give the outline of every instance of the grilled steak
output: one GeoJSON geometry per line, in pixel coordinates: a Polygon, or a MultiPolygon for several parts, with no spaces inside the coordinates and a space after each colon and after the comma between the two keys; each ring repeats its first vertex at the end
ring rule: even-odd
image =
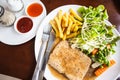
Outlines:
{"type": "Polygon", "coordinates": [[[49,59],[48,64],[58,71],[58,72],[63,74],[70,80],[83,80],[83,79],[87,72],[91,63],[91,59],[83,53],[80,51],[76,49],[72,49],[69,45],[67,41],[61,41],[54,49],[52,53],[50,55],[49,59]]]}

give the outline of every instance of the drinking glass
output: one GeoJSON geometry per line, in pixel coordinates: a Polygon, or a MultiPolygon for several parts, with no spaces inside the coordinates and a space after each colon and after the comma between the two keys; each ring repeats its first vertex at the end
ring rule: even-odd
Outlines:
{"type": "Polygon", "coordinates": [[[8,7],[11,11],[16,12],[18,12],[22,10],[24,6],[24,4],[22,0],[6,0],[8,5],[8,7]]]}

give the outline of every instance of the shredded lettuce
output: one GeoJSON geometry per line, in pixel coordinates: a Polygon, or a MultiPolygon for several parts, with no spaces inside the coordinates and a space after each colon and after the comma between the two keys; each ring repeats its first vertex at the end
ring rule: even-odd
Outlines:
{"type": "Polygon", "coordinates": [[[100,62],[102,64],[107,64],[108,66],[109,62],[107,59],[107,55],[108,57],[113,50],[114,53],[114,50],[112,49],[107,51],[106,49],[106,45],[111,43],[112,41],[116,42],[116,37],[118,40],[118,36],[113,33],[113,31],[115,28],[115,26],[114,25],[110,26],[107,25],[105,21],[106,20],[108,20],[108,16],[107,11],[103,5],[99,5],[99,6],[95,8],[91,6],[90,6],[87,8],[83,6],[78,9],[78,13],[82,16],[83,20],[83,24],[81,29],[80,30],[81,33],[76,37],[71,39],[70,38],[71,47],[78,48],[84,52],[88,55],[90,55],[92,51],[96,48],[100,49],[99,50],[97,54],[93,57],[94,56],[90,56],[93,60],[95,62],[100,62]]]}

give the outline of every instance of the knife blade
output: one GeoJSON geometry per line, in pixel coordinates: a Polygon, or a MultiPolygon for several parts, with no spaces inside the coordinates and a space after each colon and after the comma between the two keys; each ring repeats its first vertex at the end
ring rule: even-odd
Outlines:
{"type": "Polygon", "coordinates": [[[41,40],[42,42],[39,52],[37,62],[33,75],[32,80],[38,80],[39,76],[38,78],[39,74],[38,76],[40,69],[41,71],[42,64],[43,66],[44,58],[45,54],[44,54],[47,46],[49,42],[48,43],[50,36],[50,35],[52,28],[50,27],[47,29],[44,28],[42,38],[41,40]]]}

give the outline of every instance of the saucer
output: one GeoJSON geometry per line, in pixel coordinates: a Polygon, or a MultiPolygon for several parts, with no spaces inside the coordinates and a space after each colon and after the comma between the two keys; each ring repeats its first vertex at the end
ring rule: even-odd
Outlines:
{"type": "MultiPolygon", "coordinates": [[[[41,17],[34,18],[32,19],[33,21],[34,26],[33,27],[31,31],[30,32],[23,35],[20,34],[15,31],[14,26],[14,25],[7,27],[0,25],[0,42],[4,43],[8,45],[19,45],[24,43],[30,40],[35,37],[37,31],[40,26],[39,25],[46,15],[46,9],[43,3],[43,14],[41,14],[41,17]]],[[[24,5],[24,9],[21,11],[17,13],[15,13],[15,14],[17,18],[24,15],[27,16],[25,13],[25,9],[29,3],[33,2],[33,0],[23,0],[24,5]]],[[[0,4],[1,2],[3,7],[4,6],[7,10],[7,7],[6,0],[0,0],[0,4]]],[[[38,1],[42,3],[42,2],[38,0],[34,0],[34,1],[38,1]]]]}

